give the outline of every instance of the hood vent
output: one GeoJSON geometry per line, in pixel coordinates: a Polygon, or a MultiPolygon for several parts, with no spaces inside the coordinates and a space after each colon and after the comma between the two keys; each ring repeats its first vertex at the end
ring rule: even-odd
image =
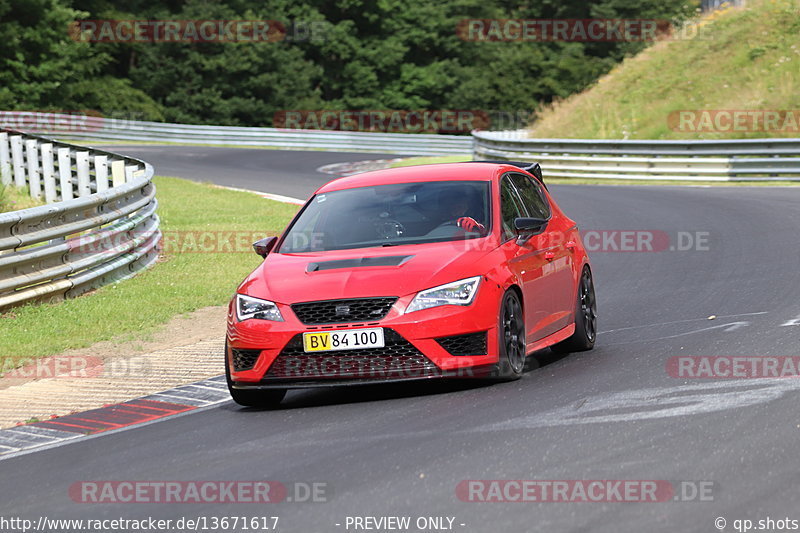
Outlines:
{"type": "Polygon", "coordinates": [[[400,266],[415,256],[383,256],[379,257],[369,257],[308,263],[306,272],[314,272],[337,269],[347,269],[365,267],[400,266]]]}

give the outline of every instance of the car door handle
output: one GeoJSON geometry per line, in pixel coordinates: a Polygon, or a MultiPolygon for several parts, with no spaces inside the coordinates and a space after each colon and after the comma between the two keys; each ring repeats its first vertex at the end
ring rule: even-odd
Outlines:
{"type": "Polygon", "coordinates": [[[544,254],[544,258],[549,261],[553,260],[555,257],[555,252],[551,250],[552,251],[548,251],[544,254]]]}
{"type": "Polygon", "coordinates": [[[571,251],[575,251],[573,250],[577,247],[577,243],[576,242],[571,240],[572,241],[568,241],[565,245],[565,248],[571,251]]]}

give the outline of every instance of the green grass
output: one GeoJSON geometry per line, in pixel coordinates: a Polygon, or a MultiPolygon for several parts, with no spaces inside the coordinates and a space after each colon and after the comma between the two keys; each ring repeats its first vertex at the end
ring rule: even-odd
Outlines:
{"type": "Polygon", "coordinates": [[[431,156],[407,158],[391,164],[391,168],[430,164],[458,162],[471,161],[473,157],[469,154],[458,154],[460,155],[438,156],[431,156]]]}
{"type": "Polygon", "coordinates": [[[55,354],[67,349],[85,347],[99,341],[112,339],[128,342],[141,341],[173,317],[204,307],[226,303],[239,283],[262,260],[248,247],[253,238],[281,232],[298,207],[263,199],[253,194],[222,189],[177,178],[157,177],[154,181],[156,185],[162,232],[180,246],[167,245],[165,257],[152,268],[131,279],[107,286],[81,297],[53,304],[29,305],[15,308],[0,316],[0,353],[16,358],[40,357],[55,354]],[[184,232],[238,232],[242,237],[241,253],[198,253],[184,232]]]}
{"type": "Polygon", "coordinates": [[[31,197],[28,187],[19,188],[11,185],[4,185],[0,184],[0,213],[7,212],[43,205],[45,201],[31,197]]]}
{"type": "Polygon", "coordinates": [[[749,0],[747,9],[730,8],[713,13],[700,20],[699,37],[689,40],[662,41],[620,64],[586,91],[572,96],[543,111],[531,129],[531,136],[539,138],[636,139],[720,139],[774,137],[799,137],[798,132],[713,132],[675,131],[668,121],[671,113],[685,110],[800,110],[800,6],[796,0],[749,0]]]}

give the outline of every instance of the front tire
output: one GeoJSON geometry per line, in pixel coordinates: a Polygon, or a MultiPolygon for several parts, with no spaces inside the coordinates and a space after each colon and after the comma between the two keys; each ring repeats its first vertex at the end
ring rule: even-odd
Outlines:
{"type": "Polygon", "coordinates": [[[552,351],[559,353],[566,353],[591,350],[594,346],[597,332],[597,307],[592,275],[589,267],[584,267],[578,288],[575,316],[575,331],[572,336],[551,347],[552,351]]]}
{"type": "Polygon", "coordinates": [[[285,397],[287,390],[250,390],[234,389],[227,357],[228,357],[228,348],[226,342],[225,351],[225,366],[226,380],[229,392],[234,402],[240,405],[248,407],[271,408],[277,407],[285,397]]]}
{"type": "Polygon", "coordinates": [[[526,334],[522,306],[517,293],[513,290],[507,290],[504,295],[500,307],[498,333],[499,355],[499,379],[510,381],[518,379],[522,376],[526,359],[526,334]]]}

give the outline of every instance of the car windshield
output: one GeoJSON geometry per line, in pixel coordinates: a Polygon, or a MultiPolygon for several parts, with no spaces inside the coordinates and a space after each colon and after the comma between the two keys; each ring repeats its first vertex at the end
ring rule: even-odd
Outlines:
{"type": "Polygon", "coordinates": [[[405,244],[416,244],[478,238],[485,236],[490,230],[490,181],[434,181],[430,182],[391,184],[342,190],[315,195],[288,231],[279,250],[280,253],[292,253],[335,250],[405,244]]]}

